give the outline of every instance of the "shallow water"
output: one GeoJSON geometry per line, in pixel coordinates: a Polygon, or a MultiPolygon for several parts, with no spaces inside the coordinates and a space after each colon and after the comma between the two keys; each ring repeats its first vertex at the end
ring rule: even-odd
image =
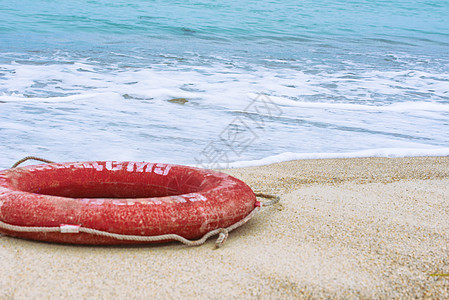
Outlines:
{"type": "Polygon", "coordinates": [[[143,160],[207,166],[237,166],[296,158],[371,155],[399,156],[406,155],[449,155],[449,24],[446,20],[449,10],[448,1],[286,1],[278,2],[244,0],[215,3],[208,1],[93,1],[62,2],[42,1],[2,2],[0,12],[0,168],[6,168],[21,157],[31,154],[59,161],[90,160],[143,160]],[[185,104],[168,101],[175,98],[186,98],[185,104]]]}

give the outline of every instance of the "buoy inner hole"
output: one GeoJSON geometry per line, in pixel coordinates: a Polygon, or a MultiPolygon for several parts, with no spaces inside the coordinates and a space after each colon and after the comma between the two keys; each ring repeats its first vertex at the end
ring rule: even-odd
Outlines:
{"type": "Polygon", "coordinates": [[[12,186],[21,191],[47,195],[74,198],[147,198],[171,196],[198,192],[203,191],[213,184],[216,180],[205,180],[204,175],[197,171],[188,170],[177,172],[171,172],[170,176],[163,176],[151,173],[109,172],[96,172],[93,170],[82,169],[78,170],[60,170],[47,170],[28,172],[24,172],[12,174],[9,179],[12,186]]]}

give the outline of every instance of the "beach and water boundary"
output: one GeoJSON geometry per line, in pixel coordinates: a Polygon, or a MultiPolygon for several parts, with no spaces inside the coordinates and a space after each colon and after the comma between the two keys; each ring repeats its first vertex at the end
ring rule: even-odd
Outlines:
{"type": "Polygon", "coordinates": [[[448,298],[449,284],[448,280],[449,264],[447,256],[449,196],[447,187],[449,183],[449,157],[412,157],[408,158],[368,158],[301,160],[256,167],[229,169],[224,171],[245,181],[254,189],[281,195],[281,204],[265,209],[248,223],[231,233],[226,244],[218,250],[213,250],[214,239],[199,247],[187,247],[177,243],[132,247],[87,247],[50,244],[5,237],[1,239],[1,268],[9,271],[0,277],[0,299],[59,298],[127,298],[246,299],[250,298],[271,299],[326,298],[448,298]]]}

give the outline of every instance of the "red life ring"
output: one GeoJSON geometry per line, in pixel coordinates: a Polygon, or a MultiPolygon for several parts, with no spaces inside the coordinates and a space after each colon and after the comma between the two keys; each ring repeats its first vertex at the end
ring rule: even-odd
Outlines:
{"type": "Polygon", "coordinates": [[[138,243],[143,241],[121,240],[111,237],[79,232],[76,228],[83,227],[115,234],[137,236],[156,236],[168,234],[175,234],[188,239],[196,239],[215,229],[228,227],[249,215],[258,205],[255,194],[245,183],[229,175],[209,170],[177,165],[141,162],[133,162],[98,161],[96,162],[54,163],[22,167],[0,171],[0,223],[22,228],[47,227],[62,228],[56,232],[30,232],[10,229],[0,226],[0,232],[12,236],[29,239],[62,243],[104,245],[138,243]]]}

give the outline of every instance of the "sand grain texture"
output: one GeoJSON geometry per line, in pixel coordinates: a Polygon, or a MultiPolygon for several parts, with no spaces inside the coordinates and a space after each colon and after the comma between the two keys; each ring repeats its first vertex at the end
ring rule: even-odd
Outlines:
{"type": "Polygon", "coordinates": [[[293,161],[267,166],[224,171],[245,181],[255,190],[282,195],[281,205],[266,208],[247,224],[232,233],[223,248],[213,251],[213,238],[203,246],[190,248],[176,243],[156,246],[122,247],[90,247],[55,245],[4,237],[0,239],[0,269],[0,299],[79,299],[144,298],[225,299],[287,299],[331,297],[336,298],[356,297],[361,298],[449,298],[449,277],[433,276],[429,274],[449,273],[448,243],[449,239],[449,158],[445,157],[412,158],[378,158],[293,161]]]}

